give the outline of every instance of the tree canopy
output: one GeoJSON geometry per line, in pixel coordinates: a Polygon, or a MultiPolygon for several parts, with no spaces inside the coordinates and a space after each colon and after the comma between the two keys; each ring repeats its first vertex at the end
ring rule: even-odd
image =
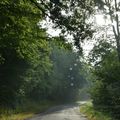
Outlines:
{"type": "Polygon", "coordinates": [[[37,100],[48,99],[58,99],[57,96],[55,98],[54,94],[62,96],[63,101],[65,96],[69,98],[74,96],[82,86],[85,81],[84,77],[80,71],[82,71],[82,64],[79,58],[79,55],[74,51],[73,53],[73,46],[65,39],[66,34],[70,34],[74,37],[73,41],[74,45],[78,47],[79,51],[82,53],[81,43],[85,38],[92,37],[92,30],[90,30],[90,24],[87,23],[87,19],[92,12],[92,1],[77,1],[79,0],[70,1],[66,0],[62,2],[54,0],[47,1],[39,0],[40,1],[32,0],[10,0],[1,0],[0,3],[0,49],[0,106],[9,106],[14,107],[26,98],[27,99],[37,100]],[[59,27],[62,31],[60,36],[55,38],[51,38],[47,35],[46,30],[40,27],[39,22],[47,17],[52,20],[55,26],[55,27],[59,27]],[[63,95],[63,89],[66,92],[63,95]],[[70,69],[73,69],[71,73],[70,69]],[[71,75],[69,79],[69,74],[71,75]],[[58,93],[54,93],[58,91],[58,93]]]}
{"type": "Polygon", "coordinates": [[[119,89],[120,84],[119,80],[120,76],[120,29],[119,25],[120,23],[119,16],[120,18],[120,2],[117,0],[10,0],[1,0],[0,3],[0,106],[15,108],[18,105],[22,104],[25,100],[29,100],[37,102],[44,100],[49,100],[65,102],[70,102],[79,99],[80,89],[89,84],[91,88],[90,92],[94,107],[97,109],[104,110],[111,113],[114,117],[114,118],[119,119],[120,115],[120,108],[119,106],[120,102],[119,95],[120,87],[119,89]],[[103,15],[107,21],[112,22],[106,25],[104,29],[106,30],[111,27],[113,34],[109,35],[103,31],[103,29],[97,30],[99,29],[95,27],[93,18],[99,13],[103,15]],[[57,28],[61,31],[59,36],[54,37],[49,35],[46,28],[42,28],[41,24],[43,20],[49,19],[53,24],[53,28],[51,29],[57,28]],[[87,53],[83,52],[84,43],[93,41],[96,33],[97,34],[97,38],[91,51],[87,57],[87,61],[85,57],[83,56],[87,53]],[[68,37],[68,36],[71,36],[71,42],[68,37]],[[102,33],[101,37],[98,32],[102,33]],[[88,82],[88,79],[92,79],[92,80],[88,82]]]}

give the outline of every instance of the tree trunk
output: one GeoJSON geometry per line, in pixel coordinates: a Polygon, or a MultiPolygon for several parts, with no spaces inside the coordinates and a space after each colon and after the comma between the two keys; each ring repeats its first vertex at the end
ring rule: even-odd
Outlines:
{"type": "MultiPolygon", "coordinates": [[[[116,50],[117,48],[118,59],[120,63],[120,35],[119,22],[119,17],[117,13],[118,12],[118,8],[116,0],[115,1],[115,7],[114,5],[116,14],[114,17],[115,17],[116,26],[116,30],[114,25],[112,26],[113,28],[113,32],[115,37],[116,43],[116,48],[117,46],[116,50]]],[[[113,18],[114,20],[113,16],[112,12],[113,12],[111,9],[111,7],[110,2],[108,5],[110,18],[112,23],[114,22],[113,18]]]]}

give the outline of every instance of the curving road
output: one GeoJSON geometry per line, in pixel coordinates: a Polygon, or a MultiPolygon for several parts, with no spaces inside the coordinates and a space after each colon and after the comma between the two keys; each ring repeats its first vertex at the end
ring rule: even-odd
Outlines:
{"type": "Polygon", "coordinates": [[[33,118],[27,120],[87,120],[87,118],[85,118],[85,116],[81,114],[79,109],[79,105],[75,104],[73,105],[63,105],[54,107],[50,109],[46,112],[43,114],[42,114],[37,115],[33,118]]]}

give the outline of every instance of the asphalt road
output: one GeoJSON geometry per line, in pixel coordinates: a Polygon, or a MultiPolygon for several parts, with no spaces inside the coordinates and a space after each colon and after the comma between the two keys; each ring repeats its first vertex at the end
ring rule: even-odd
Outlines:
{"type": "Polygon", "coordinates": [[[87,119],[84,115],[80,113],[79,106],[78,104],[73,104],[75,105],[63,105],[54,107],[50,109],[44,113],[43,114],[39,114],[30,119],[27,120],[87,120],[87,119]]]}

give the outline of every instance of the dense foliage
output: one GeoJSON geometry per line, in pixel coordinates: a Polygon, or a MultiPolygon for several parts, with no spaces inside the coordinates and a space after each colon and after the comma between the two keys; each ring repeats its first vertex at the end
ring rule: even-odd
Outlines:
{"type": "Polygon", "coordinates": [[[104,41],[104,43],[102,40],[102,43],[98,45],[96,45],[92,51],[92,53],[93,57],[92,57],[91,61],[94,61],[94,68],[92,69],[93,71],[93,77],[94,75],[93,84],[91,90],[91,97],[93,101],[93,104],[95,108],[101,110],[106,111],[112,114],[112,116],[116,118],[117,119],[119,119],[120,110],[119,106],[120,102],[119,99],[120,81],[119,83],[120,75],[120,64],[118,60],[117,52],[115,51],[115,47],[113,46],[109,43],[104,41]]]}
{"type": "Polygon", "coordinates": [[[49,1],[41,0],[38,1],[34,0],[1,0],[0,3],[0,107],[2,106],[15,108],[16,106],[21,104],[27,100],[36,102],[44,100],[49,100],[63,102],[68,102],[75,100],[79,98],[80,90],[87,82],[86,79],[92,79],[91,96],[93,103],[95,109],[103,110],[111,113],[114,118],[119,119],[120,117],[120,92],[119,94],[120,88],[120,43],[119,16],[120,6],[119,1],[115,0],[71,0],[63,0],[62,2],[59,0],[47,0],[49,1]],[[112,27],[113,34],[111,39],[109,35],[108,36],[98,37],[94,47],[89,55],[90,59],[90,67],[84,64],[82,49],[82,44],[86,39],[86,41],[92,39],[93,34],[92,19],[90,15],[94,13],[94,11],[101,12],[107,18],[111,21],[111,25],[109,25],[109,28],[112,27]],[[58,28],[62,31],[58,37],[49,36],[46,31],[48,31],[40,26],[43,23],[40,21],[48,19],[54,24],[53,28],[58,28]],[[95,11],[93,8],[94,5],[98,6],[95,11]],[[72,39],[70,42],[68,38],[69,35],[72,39]],[[115,26],[112,24],[115,23],[115,26]]]}
{"type": "Polygon", "coordinates": [[[110,113],[112,115],[113,119],[115,119],[119,120],[120,118],[120,98],[119,100],[120,94],[119,95],[120,87],[120,38],[120,30],[119,26],[120,16],[119,11],[120,13],[120,2],[117,0],[95,0],[95,4],[97,7],[97,11],[101,13],[105,18],[107,22],[107,20],[111,22],[111,24],[107,24],[107,28],[108,26],[112,28],[112,33],[110,28],[109,30],[108,28],[109,33],[106,32],[104,36],[98,39],[97,43],[95,44],[91,53],[89,56],[90,58],[90,62],[92,62],[92,69],[91,67],[93,74],[93,84],[91,90],[91,97],[93,101],[93,104],[96,109],[106,111],[110,113]],[[111,37],[112,35],[112,39],[111,37]]]}
{"type": "Polygon", "coordinates": [[[120,87],[120,38],[119,19],[120,5],[119,1],[115,0],[61,0],[63,1],[57,0],[10,0],[1,0],[0,3],[0,106],[9,107],[15,108],[17,104],[18,105],[23,103],[26,99],[28,100],[37,102],[43,100],[50,100],[62,102],[71,101],[75,100],[79,98],[80,90],[86,83],[86,79],[92,79],[91,96],[93,104],[96,109],[104,110],[110,112],[116,119],[120,119],[120,100],[119,95],[120,87]],[[108,28],[112,27],[113,35],[112,33],[113,38],[102,37],[98,37],[97,42],[89,55],[91,64],[89,68],[84,64],[83,55],[82,43],[86,40],[86,41],[92,39],[93,33],[94,32],[92,22],[92,18],[90,15],[97,11],[104,15],[111,23],[108,28]],[[58,28],[62,31],[58,37],[51,37],[47,34],[46,29],[44,29],[40,26],[42,23],[41,21],[46,19],[50,20],[54,24],[53,29],[58,28]],[[68,38],[69,35],[72,39],[70,42],[68,38]],[[95,6],[95,9],[92,8],[95,6]]]}
{"type": "Polygon", "coordinates": [[[43,69],[44,72],[48,67],[49,66],[46,67],[46,63],[49,62],[47,57],[49,53],[47,41],[43,39],[45,35],[45,31],[41,29],[36,25],[39,20],[40,20],[39,15],[39,11],[32,6],[29,2],[21,1],[9,1],[5,0],[0,2],[0,16],[1,14],[0,21],[1,19],[0,24],[1,25],[0,30],[0,57],[1,55],[0,64],[0,103],[1,105],[15,103],[12,101],[16,101],[18,99],[15,97],[19,97],[19,94],[22,94],[21,86],[24,84],[24,77],[29,67],[33,66],[34,69],[37,65],[42,65],[43,69]],[[43,61],[45,64],[42,64],[43,61]]]}
{"type": "Polygon", "coordinates": [[[86,82],[82,72],[83,65],[81,61],[82,55],[80,58],[78,53],[73,50],[73,46],[68,41],[65,37],[65,32],[71,34],[74,38],[74,43],[79,49],[81,53],[80,41],[84,39],[92,36],[92,31],[90,31],[90,25],[86,22],[87,16],[85,16],[92,12],[91,4],[93,3],[90,0],[89,3],[82,1],[78,1],[76,0],[72,2],[66,0],[62,3],[55,1],[48,1],[48,2],[40,0],[39,2],[35,0],[10,0],[1,0],[0,3],[0,107],[3,106],[15,108],[16,104],[21,104],[27,99],[37,101],[48,99],[51,100],[59,100],[60,97],[62,101],[68,101],[75,100],[78,94],[79,90],[83,85],[86,82]],[[62,31],[61,36],[55,38],[51,38],[46,34],[46,30],[40,27],[39,22],[48,17],[54,22],[55,26],[61,28],[62,31]],[[60,14],[64,9],[66,14],[71,11],[72,14],[67,16],[60,14]],[[86,10],[86,13],[83,12],[86,10]],[[79,4],[80,6],[78,10],[79,4]]]}

